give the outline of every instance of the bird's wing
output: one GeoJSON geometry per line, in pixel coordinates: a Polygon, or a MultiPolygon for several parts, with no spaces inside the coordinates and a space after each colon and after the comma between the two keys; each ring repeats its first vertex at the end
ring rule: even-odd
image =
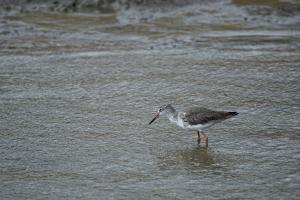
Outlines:
{"type": "Polygon", "coordinates": [[[200,107],[189,108],[185,113],[185,117],[187,121],[188,121],[190,125],[203,124],[207,123],[211,121],[215,121],[227,119],[230,115],[230,113],[228,112],[219,111],[215,111],[208,109],[200,107]]]}

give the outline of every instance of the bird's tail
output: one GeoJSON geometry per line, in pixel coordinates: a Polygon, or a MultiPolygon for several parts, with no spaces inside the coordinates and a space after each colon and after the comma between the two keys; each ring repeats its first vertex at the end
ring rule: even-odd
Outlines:
{"type": "Polygon", "coordinates": [[[238,115],[240,113],[236,112],[230,112],[228,113],[232,116],[238,115]]]}

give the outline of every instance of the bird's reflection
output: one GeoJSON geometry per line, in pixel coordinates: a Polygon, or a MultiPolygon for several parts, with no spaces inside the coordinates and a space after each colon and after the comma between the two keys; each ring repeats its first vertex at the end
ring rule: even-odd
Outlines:
{"type": "Polygon", "coordinates": [[[208,149],[203,147],[195,147],[191,149],[179,150],[175,153],[177,163],[181,163],[180,164],[188,167],[189,166],[206,166],[206,167],[211,165],[214,164],[213,154],[212,156],[211,153],[209,153],[208,149]]]}
{"type": "Polygon", "coordinates": [[[209,149],[202,147],[196,146],[198,147],[189,148],[181,150],[178,150],[172,153],[173,152],[168,152],[168,154],[160,158],[160,166],[163,171],[165,169],[178,168],[194,169],[213,168],[215,165],[215,157],[213,153],[209,151],[209,149]]]}

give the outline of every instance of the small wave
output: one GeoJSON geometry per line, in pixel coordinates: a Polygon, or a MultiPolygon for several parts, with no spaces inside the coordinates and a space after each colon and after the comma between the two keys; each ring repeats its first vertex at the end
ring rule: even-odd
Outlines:
{"type": "Polygon", "coordinates": [[[27,12],[32,12],[36,11],[41,12],[45,11],[66,12],[93,12],[108,13],[115,12],[120,10],[138,6],[180,6],[188,4],[195,2],[195,0],[184,0],[186,1],[178,0],[96,0],[92,1],[88,0],[46,0],[42,1],[36,0],[2,0],[0,3],[0,10],[2,14],[11,14],[27,12]]]}

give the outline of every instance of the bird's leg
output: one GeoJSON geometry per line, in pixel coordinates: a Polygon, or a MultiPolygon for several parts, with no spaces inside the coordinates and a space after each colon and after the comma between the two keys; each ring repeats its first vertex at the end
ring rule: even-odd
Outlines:
{"type": "Polygon", "coordinates": [[[198,129],[196,133],[197,133],[197,140],[198,146],[200,144],[201,140],[200,133],[198,129]]]}
{"type": "Polygon", "coordinates": [[[206,148],[208,147],[208,133],[206,133],[204,134],[205,138],[206,148]]]}

